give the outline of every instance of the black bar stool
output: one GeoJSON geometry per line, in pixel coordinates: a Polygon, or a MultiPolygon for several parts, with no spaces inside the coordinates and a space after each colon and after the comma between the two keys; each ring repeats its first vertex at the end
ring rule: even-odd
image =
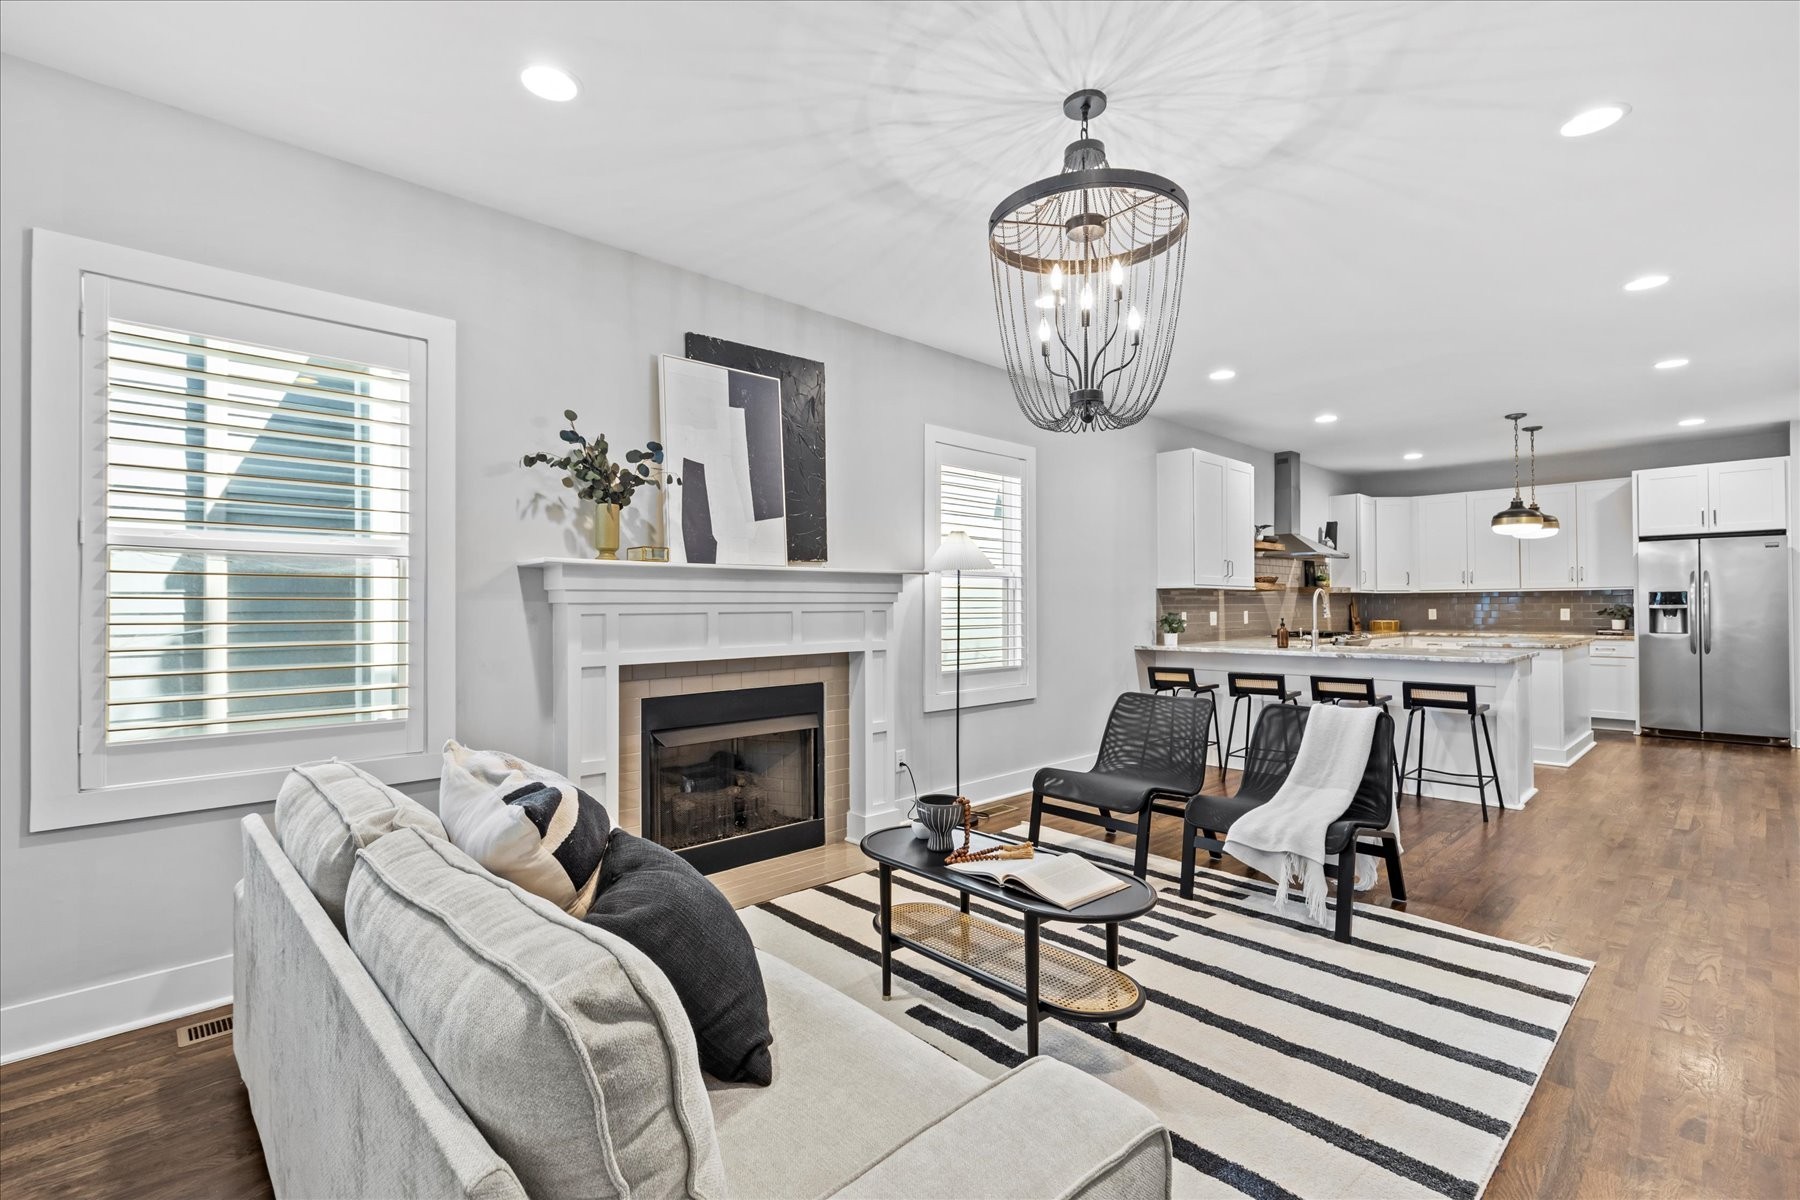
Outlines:
{"type": "Polygon", "coordinates": [[[1391,695],[1377,695],[1372,680],[1359,678],[1312,676],[1310,680],[1312,700],[1316,703],[1346,703],[1379,706],[1386,712],[1392,699],[1391,695]]]}
{"type": "MultiPolygon", "coordinates": [[[[1215,693],[1219,685],[1212,683],[1198,683],[1194,669],[1187,667],[1152,666],[1147,667],[1148,683],[1152,693],[1176,695],[1187,693],[1197,696],[1215,693]]],[[[1223,754],[1217,718],[1216,697],[1211,714],[1211,735],[1207,745],[1223,754]]]]}
{"type": "Polygon", "coordinates": [[[1256,702],[1274,701],[1292,705],[1297,704],[1298,691],[1286,689],[1285,676],[1278,674],[1228,672],[1227,689],[1233,701],[1224,747],[1220,759],[1221,782],[1232,757],[1245,758],[1251,743],[1253,726],[1260,707],[1256,702]],[[1235,737],[1235,727],[1240,707],[1244,702],[1251,705],[1246,721],[1246,746],[1235,751],[1231,748],[1235,737]]]}
{"type": "Polygon", "coordinates": [[[1401,762],[1402,792],[1405,778],[1410,775],[1415,780],[1415,796],[1422,797],[1422,786],[1429,769],[1433,782],[1451,786],[1475,787],[1480,795],[1483,823],[1487,822],[1486,786],[1491,781],[1501,813],[1505,809],[1487,717],[1489,706],[1476,700],[1476,688],[1472,685],[1437,683],[1426,684],[1402,682],[1402,697],[1407,723],[1401,762]],[[1424,767],[1427,710],[1467,713],[1475,770],[1472,774],[1424,767]],[[1418,718],[1419,736],[1419,758],[1417,768],[1408,770],[1415,714],[1418,718]],[[1482,769],[1482,743],[1485,739],[1487,754],[1487,772],[1482,769]],[[1480,739],[1476,735],[1479,721],[1480,739]]]}
{"type": "MultiPolygon", "coordinates": [[[[1312,676],[1310,680],[1312,700],[1316,703],[1347,704],[1378,707],[1390,714],[1391,695],[1377,695],[1372,679],[1345,677],[1312,676]]],[[[1402,773],[1402,763],[1396,763],[1396,793],[1403,792],[1404,777],[1402,773]]]]}

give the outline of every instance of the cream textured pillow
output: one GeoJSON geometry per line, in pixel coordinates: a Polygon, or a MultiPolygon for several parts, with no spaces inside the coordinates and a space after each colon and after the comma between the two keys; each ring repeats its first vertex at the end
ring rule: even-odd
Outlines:
{"type": "Polygon", "coordinates": [[[344,898],[357,850],[397,828],[413,828],[440,839],[448,838],[444,826],[428,808],[349,763],[333,760],[296,766],[289,772],[278,794],[274,814],[276,834],[281,847],[340,931],[344,926],[344,898]]]}
{"type": "Polygon", "coordinates": [[[450,840],[487,870],[547,900],[573,916],[583,916],[592,904],[612,823],[604,807],[562,776],[500,752],[473,750],[452,740],[445,744],[438,805],[450,840]]]}

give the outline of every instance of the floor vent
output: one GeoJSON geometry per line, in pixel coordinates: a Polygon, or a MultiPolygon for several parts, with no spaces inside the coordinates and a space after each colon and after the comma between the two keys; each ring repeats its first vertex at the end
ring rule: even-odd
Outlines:
{"type": "Polygon", "coordinates": [[[182,1027],[177,1032],[177,1047],[185,1047],[224,1036],[230,1034],[233,1028],[233,1015],[226,1016],[182,1027]]]}

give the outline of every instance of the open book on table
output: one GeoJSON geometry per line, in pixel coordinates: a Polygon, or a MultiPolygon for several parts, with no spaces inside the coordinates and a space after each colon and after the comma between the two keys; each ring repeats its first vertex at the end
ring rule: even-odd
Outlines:
{"type": "MultiPolygon", "coordinates": [[[[1102,869],[1078,855],[1040,853],[1029,859],[1022,859],[946,864],[949,870],[988,878],[1008,886],[1018,887],[1062,908],[1071,909],[1130,886],[1129,880],[1102,869]]],[[[972,836],[970,850],[976,851],[1010,844],[977,834],[972,836]]]]}

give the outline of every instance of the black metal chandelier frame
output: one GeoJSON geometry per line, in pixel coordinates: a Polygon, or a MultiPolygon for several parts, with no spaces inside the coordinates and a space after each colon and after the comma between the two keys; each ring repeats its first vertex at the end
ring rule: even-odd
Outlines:
{"type": "Polygon", "coordinates": [[[1105,93],[1088,88],[1065,99],[1064,114],[1081,123],[1081,136],[1065,149],[1063,173],[1020,188],[996,206],[988,225],[997,321],[1015,397],[1026,417],[1042,429],[1069,432],[1126,427],[1143,419],[1156,401],[1167,370],[1181,299],[1189,208],[1186,192],[1168,179],[1149,172],[1109,167],[1102,142],[1088,136],[1088,122],[1106,108],[1105,93]]]}

